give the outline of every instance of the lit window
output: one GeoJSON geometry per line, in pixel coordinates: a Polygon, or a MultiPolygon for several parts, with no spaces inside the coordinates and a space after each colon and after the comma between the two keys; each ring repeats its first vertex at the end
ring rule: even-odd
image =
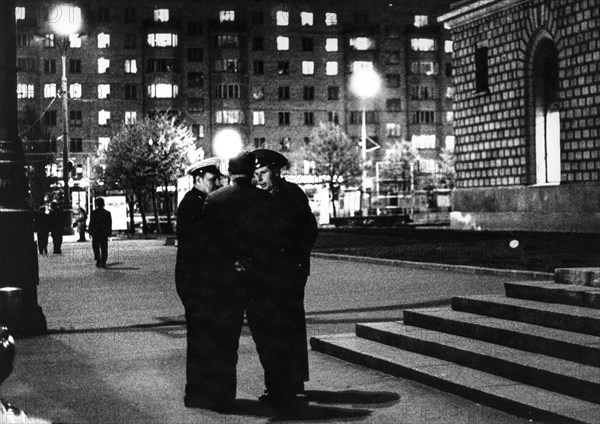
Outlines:
{"type": "Polygon", "coordinates": [[[148,96],[151,98],[175,98],[178,94],[178,85],[169,84],[163,83],[157,84],[152,84],[148,86],[148,96]]]}
{"type": "Polygon", "coordinates": [[[428,16],[426,15],[415,15],[414,20],[414,26],[416,27],[420,27],[427,26],[428,24],[428,16]]]}
{"type": "Polygon", "coordinates": [[[306,26],[313,26],[314,21],[314,17],[313,13],[309,12],[302,12],[300,13],[301,19],[301,25],[306,26]]]}
{"type": "Polygon", "coordinates": [[[325,50],[329,52],[334,52],[338,51],[338,39],[336,38],[328,38],[326,39],[325,50]]]}
{"type": "Polygon", "coordinates": [[[332,13],[329,12],[325,13],[325,24],[328,26],[333,26],[337,25],[337,13],[332,13]]]}
{"type": "Polygon", "coordinates": [[[446,149],[453,150],[455,146],[455,136],[446,136],[445,139],[445,145],[446,149]]]}
{"type": "Polygon", "coordinates": [[[277,38],[277,50],[289,50],[289,37],[280,36],[278,37],[277,38]]]}
{"type": "Polygon", "coordinates": [[[389,137],[399,137],[401,134],[401,125],[397,123],[387,123],[386,126],[386,135],[389,137]]]}
{"type": "Polygon", "coordinates": [[[239,36],[236,34],[222,34],[217,36],[217,46],[220,47],[238,47],[239,45],[239,36]]]}
{"type": "Polygon", "coordinates": [[[421,149],[434,149],[436,142],[436,135],[413,135],[411,139],[412,144],[414,148],[421,149]]]}
{"type": "Polygon", "coordinates": [[[289,12],[285,11],[277,11],[276,14],[276,22],[278,26],[288,26],[289,24],[289,12]]]}
{"type": "Polygon", "coordinates": [[[137,122],[137,112],[135,111],[126,111],[125,114],[125,124],[130,125],[131,125],[137,122]]]}
{"type": "Polygon", "coordinates": [[[354,72],[362,70],[369,70],[373,69],[373,62],[369,61],[353,61],[351,65],[351,72],[354,72]]]}
{"type": "Polygon", "coordinates": [[[15,7],[15,10],[16,20],[23,20],[25,19],[26,11],[25,7],[15,7]]]}
{"type": "Polygon", "coordinates": [[[110,137],[99,137],[98,140],[98,150],[107,150],[110,142],[110,137]]]}
{"type": "Polygon", "coordinates": [[[314,73],[314,61],[303,61],[302,64],[302,73],[305,75],[313,75],[314,73]]]}
{"type": "Polygon", "coordinates": [[[134,60],[125,60],[125,73],[137,73],[137,62],[134,58],[134,60]]]}
{"type": "Polygon", "coordinates": [[[350,46],[356,50],[370,50],[375,48],[375,40],[371,38],[367,37],[354,37],[349,40],[349,42],[350,46]]]}
{"type": "Polygon", "coordinates": [[[97,94],[99,99],[105,99],[109,97],[110,93],[110,84],[99,84],[97,90],[97,94]]]}
{"type": "Polygon", "coordinates": [[[454,94],[454,87],[447,87],[446,92],[446,97],[450,99],[453,98],[454,94]]]}
{"type": "Polygon", "coordinates": [[[454,119],[454,115],[453,111],[447,111],[446,114],[446,120],[448,123],[452,123],[454,119]]]}
{"type": "Polygon", "coordinates": [[[32,84],[18,84],[17,87],[17,94],[18,98],[33,98],[34,96],[34,85],[32,84]]]}
{"type": "Polygon", "coordinates": [[[178,35],[169,33],[154,33],[152,34],[148,34],[147,39],[148,45],[155,47],[174,47],[178,45],[178,35]]]}
{"type": "Polygon", "coordinates": [[[220,22],[231,21],[231,22],[235,21],[235,11],[229,10],[223,10],[219,12],[219,18],[220,22]]]}
{"type": "Polygon", "coordinates": [[[98,66],[98,73],[101,74],[108,72],[109,72],[110,64],[110,60],[105,58],[100,58],[97,60],[98,66]]]}
{"type": "Polygon", "coordinates": [[[105,126],[109,124],[111,116],[111,112],[110,111],[100,110],[98,113],[98,124],[102,126],[105,126]]]}
{"type": "Polygon", "coordinates": [[[73,83],[75,84],[70,84],[69,91],[69,97],[72,98],[81,98],[82,96],[82,85],[78,83],[73,83]]]}
{"type": "Polygon", "coordinates": [[[253,125],[265,125],[265,112],[263,111],[253,111],[253,125]]]}
{"type": "Polygon", "coordinates": [[[43,44],[44,48],[48,48],[55,47],[55,39],[54,34],[45,34],[43,37],[43,44]]]}
{"type": "Polygon", "coordinates": [[[432,173],[436,172],[437,164],[435,160],[433,159],[419,159],[418,163],[418,167],[421,172],[426,173],[432,173]]]}
{"type": "Polygon", "coordinates": [[[335,61],[329,61],[327,62],[326,63],[326,75],[337,75],[338,73],[338,63],[335,61]]]}
{"type": "Polygon", "coordinates": [[[52,84],[45,84],[44,87],[44,98],[52,98],[56,97],[57,93],[57,87],[55,83],[50,83],[52,84]]]}
{"type": "Polygon", "coordinates": [[[97,39],[97,47],[103,49],[101,48],[106,48],[110,47],[110,34],[103,33],[99,33],[97,39]]]}
{"type": "Polygon", "coordinates": [[[435,49],[435,42],[433,39],[425,38],[415,38],[411,39],[411,46],[412,50],[417,51],[434,51],[435,49]]]}
{"type": "Polygon", "coordinates": [[[216,123],[221,124],[239,124],[243,123],[244,115],[243,110],[217,110],[215,116],[216,123]]]}
{"type": "Polygon", "coordinates": [[[154,12],[154,21],[157,22],[168,22],[169,20],[169,9],[155,9],[154,12]]]}
{"type": "Polygon", "coordinates": [[[448,53],[452,53],[453,51],[453,41],[451,40],[445,40],[445,52],[448,53]]]}
{"type": "Polygon", "coordinates": [[[69,37],[69,47],[72,48],[81,48],[82,44],[82,40],[79,35],[80,34],[70,34],[69,37]]]}

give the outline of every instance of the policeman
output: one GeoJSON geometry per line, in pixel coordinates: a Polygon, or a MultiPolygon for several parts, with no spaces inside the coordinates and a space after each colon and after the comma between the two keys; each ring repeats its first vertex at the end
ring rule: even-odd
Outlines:
{"type": "Polygon", "coordinates": [[[219,188],[221,175],[219,168],[221,162],[219,158],[208,158],[193,164],[187,169],[187,173],[193,177],[193,188],[187,192],[177,208],[177,232],[178,246],[175,271],[175,280],[177,292],[182,301],[185,310],[187,325],[187,342],[186,397],[184,401],[194,394],[200,384],[201,376],[199,370],[202,366],[199,362],[198,351],[202,349],[201,342],[196,335],[198,330],[197,325],[201,307],[197,300],[198,282],[196,265],[197,261],[196,257],[200,215],[206,198],[209,193],[219,188]]]}
{"type": "MultiPolygon", "coordinates": [[[[278,212],[282,218],[286,244],[283,251],[284,260],[278,278],[280,279],[277,290],[272,290],[273,302],[266,302],[267,307],[273,308],[270,314],[280,317],[281,330],[275,333],[282,335],[285,340],[272,340],[281,348],[288,351],[291,358],[291,387],[294,394],[304,393],[304,382],[309,380],[309,370],[307,346],[307,336],[304,303],[305,286],[310,272],[310,253],[317,238],[317,222],[310,208],[307,197],[302,189],[296,184],[286,181],[281,175],[281,171],[289,165],[288,159],[277,152],[267,149],[253,150],[256,160],[255,179],[259,187],[273,194],[278,206],[278,212]]],[[[269,389],[269,376],[265,376],[267,389],[260,399],[268,402],[273,395],[269,389]]]]}

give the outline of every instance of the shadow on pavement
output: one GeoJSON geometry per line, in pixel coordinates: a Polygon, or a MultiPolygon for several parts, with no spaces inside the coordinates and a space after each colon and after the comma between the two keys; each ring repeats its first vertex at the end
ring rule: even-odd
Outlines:
{"type": "Polygon", "coordinates": [[[300,403],[296,404],[293,408],[287,411],[277,411],[256,400],[238,399],[235,402],[235,410],[227,413],[232,415],[249,416],[270,417],[269,422],[301,421],[335,420],[336,423],[342,420],[349,420],[366,417],[371,415],[372,411],[364,409],[351,409],[335,407],[313,405],[300,403]]]}
{"type": "Polygon", "coordinates": [[[400,400],[400,395],[392,392],[370,392],[350,390],[348,391],[327,391],[312,390],[304,392],[309,401],[330,404],[379,404],[388,403],[400,400]]]}

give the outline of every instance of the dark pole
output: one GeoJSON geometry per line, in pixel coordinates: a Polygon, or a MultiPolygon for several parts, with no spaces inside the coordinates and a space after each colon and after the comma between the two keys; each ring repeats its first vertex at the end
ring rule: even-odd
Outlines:
{"type": "Polygon", "coordinates": [[[28,187],[24,168],[25,164],[23,146],[18,136],[16,79],[16,21],[14,0],[0,0],[0,78],[0,287],[16,287],[22,289],[23,296],[21,314],[17,327],[18,333],[31,334],[38,334],[47,330],[46,321],[41,308],[37,303],[38,267],[37,252],[33,235],[33,213],[27,201],[28,187]]]}
{"type": "Polygon", "coordinates": [[[69,40],[68,36],[64,36],[59,42],[63,44],[59,46],[62,65],[61,90],[62,102],[63,128],[63,150],[62,154],[63,174],[63,204],[62,206],[65,217],[64,228],[63,234],[70,235],[74,233],[72,225],[72,219],[73,215],[70,192],[69,181],[69,131],[68,100],[68,88],[66,68],[66,55],[69,44],[69,40]]]}

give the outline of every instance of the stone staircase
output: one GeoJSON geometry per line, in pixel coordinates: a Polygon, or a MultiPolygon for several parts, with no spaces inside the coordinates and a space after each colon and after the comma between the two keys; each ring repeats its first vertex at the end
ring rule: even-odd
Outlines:
{"type": "Polygon", "coordinates": [[[564,423],[600,423],[600,268],[556,269],[555,281],[506,283],[504,295],[463,296],[452,298],[452,308],[404,310],[404,321],[363,324],[357,324],[355,333],[311,338],[311,346],[314,350],[400,377],[410,379],[516,415],[545,422],[564,423]]]}

